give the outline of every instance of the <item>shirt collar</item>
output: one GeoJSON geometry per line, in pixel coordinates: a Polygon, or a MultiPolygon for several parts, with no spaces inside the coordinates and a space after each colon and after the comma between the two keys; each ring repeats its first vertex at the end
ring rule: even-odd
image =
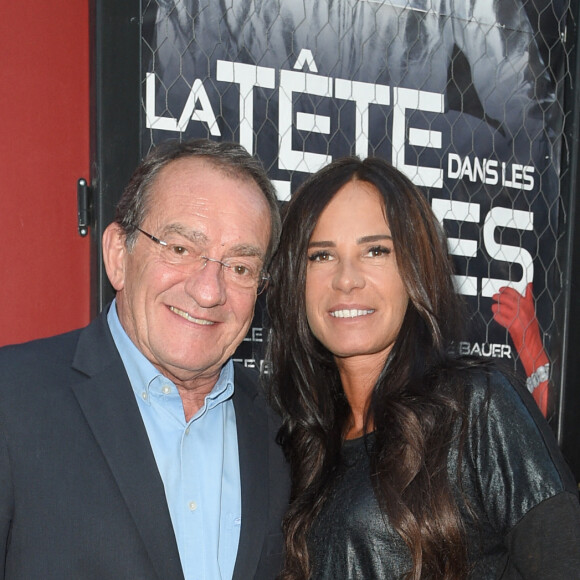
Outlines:
{"type": "MultiPolygon", "coordinates": [[[[112,336],[125,368],[132,387],[137,397],[141,399],[144,389],[148,394],[152,385],[160,382],[155,379],[162,378],[164,383],[168,382],[174,385],[168,378],[163,376],[159,371],[140,351],[131,340],[122,326],[116,310],[116,300],[112,301],[107,315],[107,319],[112,336]]],[[[206,398],[206,407],[211,408],[233,396],[234,386],[234,364],[230,358],[221,370],[218,380],[206,398]]]]}

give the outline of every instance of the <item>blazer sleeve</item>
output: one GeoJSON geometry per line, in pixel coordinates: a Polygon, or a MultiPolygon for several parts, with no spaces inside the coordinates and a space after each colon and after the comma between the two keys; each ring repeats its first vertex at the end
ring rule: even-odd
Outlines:
{"type": "Polygon", "coordinates": [[[512,561],[522,578],[538,580],[571,580],[580,578],[580,504],[575,496],[568,492],[562,492],[546,500],[529,510],[508,534],[507,542],[512,561]]]}
{"type": "Polygon", "coordinates": [[[4,580],[4,573],[6,560],[6,556],[10,533],[13,510],[13,486],[10,462],[5,436],[3,429],[3,421],[0,415],[0,551],[0,580],[4,580]]]}
{"type": "Polygon", "coordinates": [[[472,386],[470,407],[469,462],[472,466],[471,478],[474,484],[474,502],[479,508],[479,524],[488,528],[487,537],[494,535],[503,539],[504,549],[507,549],[508,565],[502,578],[551,579],[551,580],[580,578],[580,507],[575,481],[559,449],[551,428],[540,414],[534,401],[524,389],[512,384],[501,373],[493,373],[488,379],[472,386]]]}

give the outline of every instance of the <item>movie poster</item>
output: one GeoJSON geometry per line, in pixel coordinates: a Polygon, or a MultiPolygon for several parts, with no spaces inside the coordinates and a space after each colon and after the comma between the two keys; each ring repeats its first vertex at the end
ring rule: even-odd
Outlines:
{"type": "MultiPolygon", "coordinates": [[[[275,183],[280,200],[287,200],[300,182],[332,160],[343,155],[380,156],[393,163],[423,189],[447,233],[456,268],[456,289],[467,301],[478,329],[473,341],[457,345],[459,352],[504,359],[532,379],[527,382],[544,414],[557,398],[553,378],[557,372],[558,354],[553,352],[554,301],[561,290],[557,246],[560,237],[559,190],[562,123],[563,36],[567,1],[538,0],[319,0],[310,3],[291,0],[157,0],[144,4],[142,54],[143,112],[142,153],[163,139],[201,137],[239,142],[261,159],[275,183]]],[[[258,308],[254,325],[237,355],[245,365],[260,367],[263,348],[262,308],[258,308]]]]}

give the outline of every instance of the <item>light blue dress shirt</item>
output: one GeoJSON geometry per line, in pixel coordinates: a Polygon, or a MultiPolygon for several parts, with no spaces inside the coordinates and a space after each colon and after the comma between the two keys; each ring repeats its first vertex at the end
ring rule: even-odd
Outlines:
{"type": "Polygon", "coordinates": [[[186,422],[181,399],[175,384],[161,374],[135,346],[121,326],[114,301],[108,313],[109,327],[133,388],[163,483],[184,573],[186,580],[229,580],[232,576],[238,548],[241,517],[240,473],[235,413],[232,397],[234,389],[234,368],[231,359],[224,367],[216,384],[202,406],[190,421],[186,422]]]}

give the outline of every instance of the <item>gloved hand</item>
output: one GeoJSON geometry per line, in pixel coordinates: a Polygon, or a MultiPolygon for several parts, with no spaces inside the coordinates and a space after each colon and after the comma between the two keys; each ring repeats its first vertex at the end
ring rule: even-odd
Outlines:
{"type": "MultiPolygon", "coordinates": [[[[550,362],[543,348],[543,343],[536,315],[532,283],[528,283],[524,297],[516,290],[510,287],[503,287],[491,297],[495,302],[491,308],[494,320],[507,329],[509,333],[527,375],[531,376],[535,370],[550,362]]],[[[544,416],[547,412],[548,381],[544,381],[534,389],[533,395],[544,416]]]]}

